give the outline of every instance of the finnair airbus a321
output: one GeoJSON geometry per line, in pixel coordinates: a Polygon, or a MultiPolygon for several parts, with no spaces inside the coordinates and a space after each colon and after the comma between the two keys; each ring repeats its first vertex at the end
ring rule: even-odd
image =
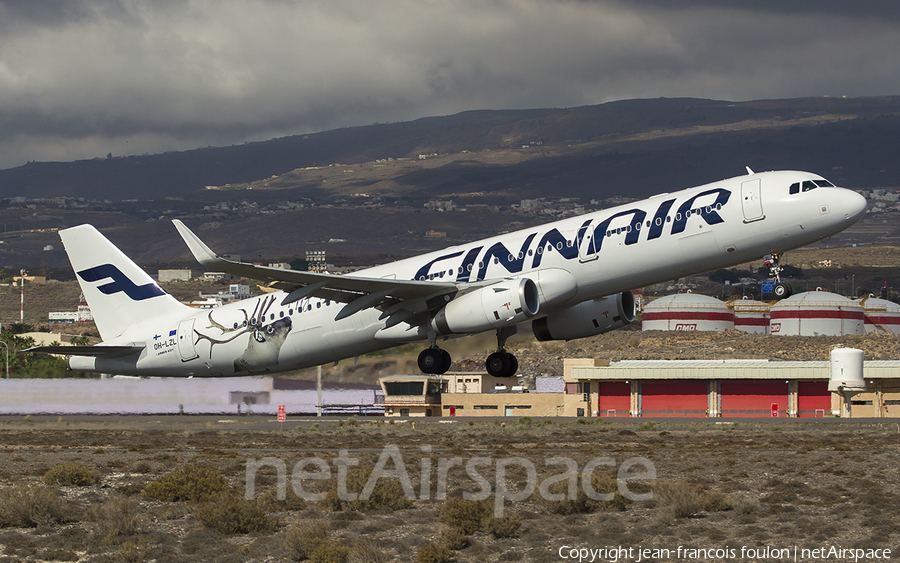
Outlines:
{"type": "MultiPolygon", "coordinates": [[[[89,224],[73,227],[59,233],[103,340],[99,345],[67,348],[70,369],[88,372],[156,376],[232,376],[277,372],[324,364],[410,342],[428,342],[417,361],[422,372],[439,375],[450,369],[451,357],[437,343],[449,337],[495,330],[498,350],[487,357],[486,372],[502,378],[516,373],[517,359],[504,349],[505,341],[527,322],[539,340],[568,340],[597,335],[630,323],[636,315],[631,289],[767,257],[779,296],[788,295],[791,289],[778,278],[780,254],[838,233],[857,222],[866,212],[866,199],[851,190],[839,188],[817,175],[794,170],[749,174],[410,258],[346,275],[334,275],[269,268],[227,260],[216,254],[177,219],[174,225],[198,261],[207,268],[270,283],[277,291],[204,311],[185,306],[161,289],[146,273],[89,224]]],[[[58,353],[60,348],[37,347],[31,350],[58,353]]]]}

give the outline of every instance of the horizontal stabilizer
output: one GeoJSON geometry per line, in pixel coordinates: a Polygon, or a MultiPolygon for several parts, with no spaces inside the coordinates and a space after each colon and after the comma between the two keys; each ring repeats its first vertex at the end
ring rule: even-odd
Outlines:
{"type": "Polygon", "coordinates": [[[46,353],[59,355],[114,358],[123,357],[133,354],[140,353],[146,346],[136,346],[37,346],[22,350],[26,352],[46,353]]]}

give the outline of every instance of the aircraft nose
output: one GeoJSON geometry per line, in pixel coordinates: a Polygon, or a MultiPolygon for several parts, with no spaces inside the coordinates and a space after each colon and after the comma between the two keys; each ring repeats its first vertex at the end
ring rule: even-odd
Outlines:
{"type": "Polygon", "coordinates": [[[846,189],[842,191],[839,204],[840,204],[839,210],[843,211],[845,219],[854,223],[860,219],[865,214],[867,203],[866,198],[854,191],[846,189]]]}

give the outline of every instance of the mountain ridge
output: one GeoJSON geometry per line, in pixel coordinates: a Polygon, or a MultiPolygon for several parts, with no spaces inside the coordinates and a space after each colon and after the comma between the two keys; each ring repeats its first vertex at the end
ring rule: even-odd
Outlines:
{"type": "MultiPolygon", "coordinates": [[[[603,154],[593,146],[555,156],[563,160],[542,163],[543,173],[535,171],[535,164],[510,169],[511,176],[550,176],[582,157],[596,160],[586,168],[609,166],[617,161],[642,161],[614,174],[615,181],[648,176],[684,178],[688,184],[696,183],[696,167],[691,164],[711,148],[722,165],[709,167],[713,177],[734,173],[738,156],[758,168],[801,167],[781,164],[797,162],[817,171],[835,166],[826,164],[835,160],[850,161],[848,166],[840,165],[850,183],[875,185],[871,165],[887,171],[891,182],[900,183],[900,168],[894,167],[886,147],[900,137],[900,95],[862,98],[806,98],[736,102],[690,98],[669,98],[626,100],[573,108],[509,110],[473,110],[448,116],[426,117],[412,121],[345,128],[224,147],[208,147],[189,151],[66,162],[36,162],[0,171],[0,197],[83,197],[89,199],[155,199],[176,196],[216,200],[205,186],[255,182],[305,167],[363,163],[388,158],[413,158],[421,154],[509,150],[526,143],[560,146],[605,142],[603,154]],[[728,131],[726,126],[755,121],[761,125],[749,130],[728,131]],[[663,162],[654,166],[646,159],[660,157],[663,162]],[[819,124],[810,122],[816,117],[832,117],[819,124]],[[665,158],[668,150],[674,158],[665,158]]],[[[570,175],[567,184],[591,182],[582,162],[570,175]]],[[[425,178],[428,187],[446,191],[434,178],[425,178]]],[[[558,189],[559,181],[542,186],[558,189]]],[[[449,180],[459,181],[459,174],[451,174],[449,180]]]]}

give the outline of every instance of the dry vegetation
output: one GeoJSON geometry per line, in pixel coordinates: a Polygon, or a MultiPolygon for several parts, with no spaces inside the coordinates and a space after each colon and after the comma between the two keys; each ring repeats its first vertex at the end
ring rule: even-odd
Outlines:
{"type": "MultiPolygon", "coordinates": [[[[380,420],[267,432],[213,425],[208,430],[141,430],[134,420],[111,421],[94,430],[69,429],[65,421],[43,422],[7,419],[0,422],[0,561],[360,561],[557,561],[559,547],[643,546],[652,548],[750,546],[792,547],[900,548],[900,517],[896,512],[900,426],[843,421],[689,422],[528,420],[503,424],[497,421],[458,421],[454,424],[393,424],[380,420]],[[508,502],[506,512],[497,518],[492,500],[478,502],[460,499],[461,492],[479,488],[461,469],[450,473],[448,500],[436,500],[435,478],[431,480],[430,499],[404,500],[397,480],[382,480],[368,503],[343,502],[330,493],[334,481],[318,481],[325,501],[306,501],[290,493],[284,501],[275,498],[276,469],[259,470],[254,500],[244,500],[246,460],[270,456],[284,461],[289,471],[299,460],[316,455],[331,464],[343,448],[360,463],[351,469],[349,490],[360,490],[384,445],[399,444],[406,470],[420,498],[421,459],[430,458],[434,469],[441,458],[520,457],[532,461],[541,479],[561,471],[543,462],[559,455],[576,461],[580,471],[590,459],[608,455],[618,464],[637,455],[652,460],[658,478],[643,487],[655,495],[651,502],[630,502],[617,496],[603,504],[581,497],[565,502],[547,502],[537,494],[522,502],[508,502]]],[[[616,491],[607,466],[594,473],[594,490],[616,491]]],[[[514,467],[505,475],[511,491],[522,490],[525,474],[514,467]]],[[[479,471],[495,486],[492,469],[479,471]]]]}

